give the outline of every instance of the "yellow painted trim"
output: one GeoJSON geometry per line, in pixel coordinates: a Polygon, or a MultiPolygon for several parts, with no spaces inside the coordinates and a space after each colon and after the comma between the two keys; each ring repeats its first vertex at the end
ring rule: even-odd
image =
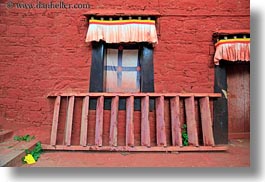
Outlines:
{"type": "Polygon", "coordinates": [[[89,20],[90,23],[111,23],[109,24],[114,23],[155,23],[155,20],[144,20],[132,19],[130,20],[89,20]]]}
{"type": "Polygon", "coordinates": [[[218,41],[218,43],[225,42],[231,42],[244,41],[250,41],[250,38],[237,38],[235,39],[223,39],[218,41]]]}
{"type": "Polygon", "coordinates": [[[218,41],[215,45],[216,46],[227,43],[250,43],[250,38],[238,38],[234,39],[223,39],[218,41]]]}

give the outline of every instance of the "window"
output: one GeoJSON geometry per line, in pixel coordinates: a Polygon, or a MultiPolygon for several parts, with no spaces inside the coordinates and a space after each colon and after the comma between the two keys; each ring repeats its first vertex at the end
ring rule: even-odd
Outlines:
{"type": "MultiPolygon", "coordinates": [[[[127,92],[131,93],[142,92],[154,92],[154,80],[153,57],[153,45],[158,42],[156,31],[156,17],[160,13],[147,11],[143,12],[134,11],[129,13],[127,10],[128,16],[120,16],[120,14],[126,14],[125,12],[112,15],[106,12],[103,15],[102,12],[93,11],[88,13],[89,17],[89,25],[86,38],[86,42],[92,42],[92,58],[90,78],[89,92],[127,92]]],[[[140,99],[135,99],[135,109],[140,108],[140,99]]],[[[125,108],[125,99],[120,99],[119,107],[125,108]]],[[[106,98],[104,106],[106,109],[110,108],[110,102],[106,98]]],[[[90,109],[95,108],[96,102],[94,104],[90,104],[90,109]]],[[[153,108],[152,103],[149,108],[153,108]]]]}
{"type": "MultiPolygon", "coordinates": [[[[89,92],[154,92],[154,80],[153,57],[153,45],[144,42],[132,44],[128,43],[122,44],[107,44],[101,40],[100,42],[92,42],[92,62],[90,76],[90,81],[89,92]],[[124,57],[119,61],[119,54],[121,57],[121,52],[124,57]],[[127,84],[132,83],[134,84],[127,84]]],[[[106,99],[104,105],[104,109],[111,109],[111,104],[110,100],[106,99]]],[[[125,99],[120,99],[119,104],[119,109],[125,109],[125,99]]],[[[135,110],[140,110],[140,99],[135,99],[135,110]]],[[[96,101],[91,100],[90,109],[96,109],[96,101]]],[[[150,99],[150,110],[153,110],[154,106],[154,101],[150,99]]]]}
{"type": "Polygon", "coordinates": [[[105,52],[104,61],[104,92],[140,92],[140,76],[141,72],[140,63],[140,56],[139,45],[135,44],[130,44],[126,45],[118,44],[119,45],[108,44],[105,52]]]}
{"type": "Polygon", "coordinates": [[[102,41],[98,42],[92,42],[92,61],[90,77],[90,84],[89,91],[93,92],[154,92],[154,81],[153,58],[153,46],[147,43],[127,44],[107,44],[102,41]],[[120,61],[118,56],[124,56],[120,61]],[[134,83],[129,86],[125,86],[129,83],[134,83]],[[113,86],[117,85],[117,87],[113,86]]]}

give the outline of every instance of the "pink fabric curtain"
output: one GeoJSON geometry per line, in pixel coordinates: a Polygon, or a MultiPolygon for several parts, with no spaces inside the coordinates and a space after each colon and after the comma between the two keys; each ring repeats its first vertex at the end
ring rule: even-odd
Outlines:
{"type": "Polygon", "coordinates": [[[114,21],[108,20],[110,21],[102,20],[90,20],[86,38],[86,42],[94,41],[98,41],[102,40],[108,43],[134,42],[142,42],[157,43],[157,35],[156,31],[155,22],[154,20],[112,20],[114,21]]]}
{"type": "Polygon", "coordinates": [[[215,44],[216,49],[214,57],[214,63],[217,65],[219,65],[219,61],[221,60],[230,61],[250,61],[250,39],[246,38],[242,39],[233,39],[221,40],[215,44]]]}

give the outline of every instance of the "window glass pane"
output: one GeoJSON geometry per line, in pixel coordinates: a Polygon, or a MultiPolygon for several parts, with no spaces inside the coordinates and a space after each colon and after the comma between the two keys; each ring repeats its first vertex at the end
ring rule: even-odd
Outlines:
{"type": "Polygon", "coordinates": [[[119,49],[108,49],[106,50],[105,61],[104,71],[105,83],[105,91],[108,92],[140,92],[140,75],[139,54],[139,50],[137,49],[124,49],[120,45],[119,49]]]}

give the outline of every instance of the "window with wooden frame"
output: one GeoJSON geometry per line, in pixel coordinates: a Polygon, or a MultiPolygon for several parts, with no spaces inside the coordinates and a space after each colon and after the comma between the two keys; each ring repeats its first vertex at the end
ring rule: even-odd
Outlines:
{"type": "Polygon", "coordinates": [[[92,92],[154,92],[154,80],[153,57],[153,46],[147,43],[123,44],[107,44],[102,41],[100,42],[92,42],[92,62],[90,78],[90,84],[89,91],[92,92]]]}
{"type": "MultiPolygon", "coordinates": [[[[152,16],[111,16],[107,15],[99,16],[100,12],[91,12],[86,40],[87,42],[91,42],[92,46],[92,57],[90,79],[89,92],[110,92],[119,93],[123,92],[127,93],[148,92],[154,92],[154,77],[153,56],[154,46],[157,42],[156,25],[156,17],[151,15],[152,16]]],[[[136,99],[135,106],[140,108],[140,101],[138,104],[136,99]]],[[[136,12],[129,12],[133,14],[136,12]]]]}
{"type": "Polygon", "coordinates": [[[140,77],[141,73],[140,58],[140,46],[137,44],[107,44],[105,53],[104,58],[104,88],[103,88],[105,92],[140,92],[140,77]]]}

